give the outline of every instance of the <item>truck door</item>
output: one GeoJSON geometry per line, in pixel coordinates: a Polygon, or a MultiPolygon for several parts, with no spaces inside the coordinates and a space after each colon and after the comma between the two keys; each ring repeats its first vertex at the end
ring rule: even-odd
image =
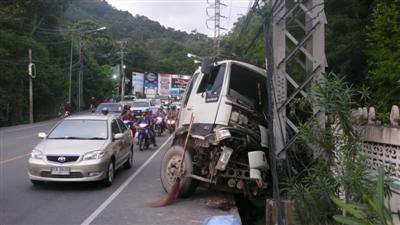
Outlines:
{"type": "Polygon", "coordinates": [[[201,73],[195,73],[190,81],[188,85],[181,103],[181,109],[179,117],[179,127],[181,127],[183,125],[188,125],[190,122],[190,117],[192,112],[192,108],[187,106],[189,102],[191,97],[194,96],[193,92],[196,92],[193,90],[195,90],[194,86],[198,86],[196,81],[197,81],[200,74],[201,73]]]}
{"type": "Polygon", "coordinates": [[[207,135],[211,130],[215,122],[218,111],[219,104],[221,99],[221,94],[223,87],[225,77],[226,69],[227,68],[226,63],[224,63],[214,67],[211,74],[201,74],[198,81],[197,80],[198,86],[194,87],[188,100],[186,108],[187,112],[187,121],[189,121],[191,112],[193,112],[195,117],[193,129],[193,133],[202,136],[207,135]]]}

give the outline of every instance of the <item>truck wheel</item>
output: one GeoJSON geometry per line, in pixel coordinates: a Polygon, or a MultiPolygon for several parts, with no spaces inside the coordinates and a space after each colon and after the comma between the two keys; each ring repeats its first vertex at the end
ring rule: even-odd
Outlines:
{"type": "MultiPolygon", "coordinates": [[[[170,191],[171,187],[174,183],[179,172],[179,168],[181,160],[184,150],[182,146],[178,145],[172,145],[167,151],[164,155],[162,160],[160,177],[161,179],[162,185],[164,189],[167,193],[170,191]]],[[[183,198],[188,197],[194,192],[197,186],[197,181],[192,178],[184,176],[180,183],[180,190],[178,196],[183,198]]],[[[194,169],[193,166],[192,156],[191,152],[187,149],[185,156],[183,167],[185,174],[192,174],[194,169]]]]}

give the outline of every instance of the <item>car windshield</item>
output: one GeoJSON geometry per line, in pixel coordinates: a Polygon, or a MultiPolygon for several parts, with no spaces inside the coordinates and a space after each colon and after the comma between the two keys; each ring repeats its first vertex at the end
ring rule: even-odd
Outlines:
{"type": "Polygon", "coordinates": [[[135,102],[131,105],[134,107],[149,107],[149,103],[147,102],[142,102],[136,101],[138,102],[135,102]]]}
{"type": "Polygon", "coordinates": [[[93,120],[77,119],[72,120],[65,120],[58,124],[56,128],[52,130],[52,132],[48,135],[48,139],[76,139],[97,140],[104,140],[108,138],[108,134],[107,121],[103,120],[93,120]]]}
{"type": "Polygon", "coordinates": [[[97,113],[101,113],[101,110],[105,107],[107,107],[109,111],[110,112],[121,113],[122,111],[122,106],[119,104],[100,104],[97,109],[96,111],[97,113]]]}
{"type": "Polygon", "coordinates": [[[238,102],[246,105],[258,110],[264,106],[266,99],[265,100],[266,92],[266,78],[262,76],[262,75],[244,67],[232,63],[231,71],[229,91],[229,96],[233,98],[238,102]]]}

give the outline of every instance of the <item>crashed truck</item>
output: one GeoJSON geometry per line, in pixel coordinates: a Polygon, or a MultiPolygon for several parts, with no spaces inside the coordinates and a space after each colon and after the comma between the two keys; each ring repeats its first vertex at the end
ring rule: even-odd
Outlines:
{"type": "Polygon", "coordinates": [[[183,165],[184,176],[180,183],[179,197],[188,197],[194,192],[197,186],[201,185],[205,187],[233,193],[241,193],[251,198],[266,194],[272,190],[267,152],[267,121],[263,110],[267,103],[266,82],[266,71],[251,64],[233,60],[217,60],[213,58],[206,58],[203,62],[201,67],[194,73],[183,97],[178,128],[175,133],[172,145],[163,156],[160,173],[162,185],[166,192],[170,191],[178,174],[181,160],[184,150],[183,146],[187,135],[192,114],[194,118],[183,165]]]}

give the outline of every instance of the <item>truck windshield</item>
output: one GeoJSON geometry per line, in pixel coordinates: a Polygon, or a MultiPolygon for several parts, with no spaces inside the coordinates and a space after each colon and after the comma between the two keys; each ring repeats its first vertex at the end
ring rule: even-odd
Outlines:
{"type": "Polygon", "coordinates": [[[261,110],[265,103],[266,97],[266,78],[260,74],[254,71],[244,67],[236,64],[232,64],[231,69],[230,81],[229,90],[229,96],[233,98],[238,102],[246,105],[258,110],[261,110]]]}

